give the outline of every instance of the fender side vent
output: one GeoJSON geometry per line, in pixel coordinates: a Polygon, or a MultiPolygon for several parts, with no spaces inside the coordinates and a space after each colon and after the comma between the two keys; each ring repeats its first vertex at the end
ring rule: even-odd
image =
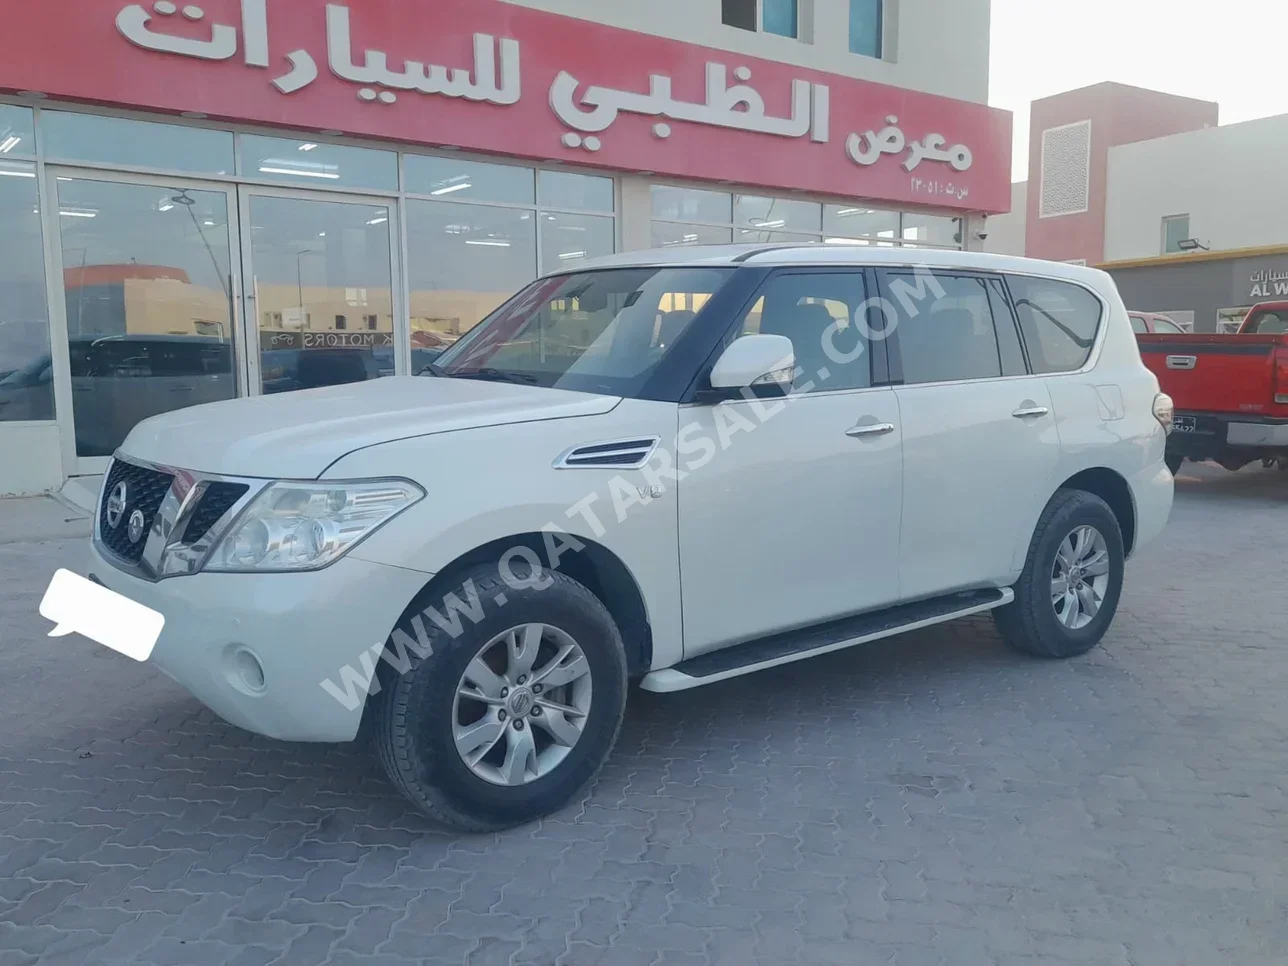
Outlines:
{"type": "Polygon", "coordinates": [[[646,437],[592,444],[576,447],[563,454],[554,464],[555,468],[564,469],[613,467],[618,468],[638,468],[647,463],[660,443],[660,437],[646,437]]]}

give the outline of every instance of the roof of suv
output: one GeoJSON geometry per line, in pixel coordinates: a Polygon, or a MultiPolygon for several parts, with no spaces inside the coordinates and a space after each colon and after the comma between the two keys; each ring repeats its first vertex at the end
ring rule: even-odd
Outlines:
{"type": "Polygon", "coordinates": [[[659,266],[687,267],[752,265],[757,266],[818,266],[841,265],[872,266],[922,266],[932,269],[968,269],[1035,274],[1073,279],[1086,283],[1104,277],[1102,270],[1064,263],[978,252],[814,243],[810,244],[765,244],[676,246],[667,248],[631,251],[589,260],[576,266],[546,273],[550,275],[566,274],[570,271],[594,270],[618,267],[659,266]]]}

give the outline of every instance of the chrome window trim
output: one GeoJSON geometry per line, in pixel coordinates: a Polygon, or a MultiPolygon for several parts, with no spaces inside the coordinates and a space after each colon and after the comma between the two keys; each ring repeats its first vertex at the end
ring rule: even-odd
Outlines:
{"type": "Polygon", "coordinates": [[[104,476],[95,510],[93,540],[99,554],[117,568],[149,582],[199,573],[218,543],[254,499],[274,481],[269,479],[231,476],[204,472],[196,472],[127,456],[117,451],[112,460],[171,475],[172,483],[158,510],[149,533],[141,561],[136,565],[122,559],[107,548],[101,537],[102,508],[109,471],[104,476]],[[198,541],[189,546],[182,543],[187,526],[211,483],[243,484],[248,490],[208,530],[198,541]]]}

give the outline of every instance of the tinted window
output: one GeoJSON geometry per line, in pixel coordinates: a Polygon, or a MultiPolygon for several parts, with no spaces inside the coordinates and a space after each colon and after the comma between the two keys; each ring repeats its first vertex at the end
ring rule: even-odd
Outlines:
{"type": "Polygon", "coordinates": [[[774,334],[788,337],[793,343],[797,369],[794,390],[798,392],[865,388],[871,385],[871,364],[867,341],[854,322],[854,314],[863,306],[865,295],[862,273],[845,273],[780,275],[771,279],[744,319],[742,334],[774,334]]]}
{"type": "Polygon", "coordinates": [[[896,313],[895,335],[901,357],[904,382],[908,385],[983,378],[1000,377],[1002,371],[997,334],[986,280],[973,277],[935,276],[891,273],[887,277],[890,301],[896,313]]]}
{"type": "Polygon", "coordinates": [[[1014,276],[1008,280],[1034,372],[1043,373],[1071,372],[1081,368],[1089,357],[1097,335],[1102,311],[1100,301],[1086,289],[1071,283],[1048,279],[1014,276]]]}

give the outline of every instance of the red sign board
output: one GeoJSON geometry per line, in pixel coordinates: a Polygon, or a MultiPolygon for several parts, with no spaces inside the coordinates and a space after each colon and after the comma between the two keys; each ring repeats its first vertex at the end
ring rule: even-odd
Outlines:
{"type": "Polygon", "coordinates": [[[1005,111],[646,35],[492,0],[354,0],[201,0],[200,5],[165,0],[130,5],[120,0],[45,0],[15,5],[5,12],[6,55],[0,67],[0,89],[38,91],[56,97],[309,130],[326,131],[618,170],[990,213],[1010,210],[1011,115],[1005,111]]]}

